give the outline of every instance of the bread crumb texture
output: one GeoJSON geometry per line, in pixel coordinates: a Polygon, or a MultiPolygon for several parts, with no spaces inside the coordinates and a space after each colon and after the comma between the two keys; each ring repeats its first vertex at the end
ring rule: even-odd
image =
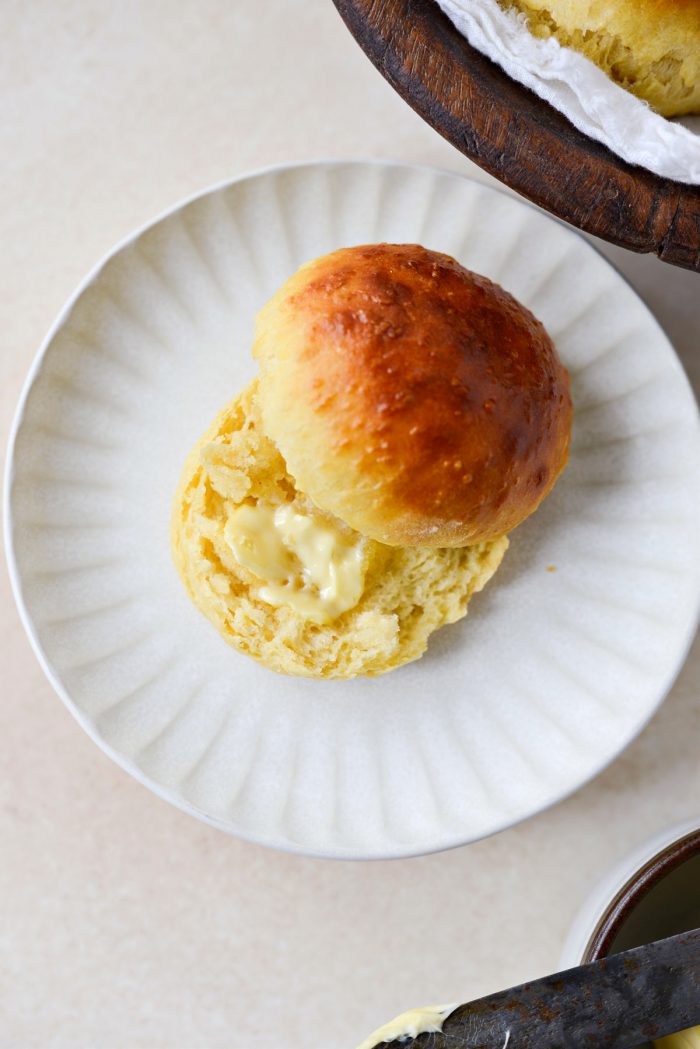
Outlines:
{"type": "Polygon", "coordinates": [[[598,65],[613,81],[650,104],[653,109],[667,117],[700,112],[700,2],[696,0],[498,0],[503,8],[515,8],[525,14],[531,33],[540,38],[555,37],[561,45],[578,51],[598,65]]]}
{"type": "Polygon", "coordinates": [[[259,596],[265,582],[238,563],[223,533],[233,509],[246,502],[293,503],[300,513],[321,515],[350,536],[356,536],[348,526],[317,509],[303,493],[297,491],[280,452],[262,430],[255,381],[220,413],[187,459],[175,501],[172,525],[172,547],[176,567],[195,605],[210,619],[228,643],[277,672],[328,679],[379,675],[422,656],[432,632],[465,616],[470,595],[482,589],[497,569],[509,543],[506,537],[461,548],[389,547],[368,538],[363,543],[365,586],[358,604],[327,624],[315,624],[288,606],[273,607],[259,596]]]}

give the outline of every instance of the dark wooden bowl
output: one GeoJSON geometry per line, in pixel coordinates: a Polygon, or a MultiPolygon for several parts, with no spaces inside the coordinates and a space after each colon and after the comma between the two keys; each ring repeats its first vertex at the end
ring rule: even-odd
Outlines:
{"type": "Polygon", "coordinates": [[[386,79],[421,116],[460,151],[506,185],[576,227],[636,252],[653,252],[666,262],[700,272],[700,188],[667,180],[621,160],[603,146],[582,134],[562,115],[469,45],[433,0],[334,0],[335,5],[356,40],[386,79]]]}

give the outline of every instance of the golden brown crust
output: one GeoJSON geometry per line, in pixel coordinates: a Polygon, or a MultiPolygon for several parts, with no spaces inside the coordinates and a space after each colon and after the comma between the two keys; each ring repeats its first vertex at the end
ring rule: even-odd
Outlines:
{"type": "Polygon", "coordinates": [[[502,288],[464,268],[451,258],[415,245],[374,245],[339,250],[301,268],[259,315],[254,351],[262,366],[260,389],[265,427],[282,452],[297,483],[317,503],[365,534],[391,545],[459,546],[503,535],[527,517],[550,490],[567,459],[571,414],[568,377],[541,323],[502,288]]]}

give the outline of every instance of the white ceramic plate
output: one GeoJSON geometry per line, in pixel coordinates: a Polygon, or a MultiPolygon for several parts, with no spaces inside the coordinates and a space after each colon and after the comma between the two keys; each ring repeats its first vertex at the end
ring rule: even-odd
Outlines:
{"type": "Polygon", "coordinates": [[[533,814],[569,793],[604,767],[649,719],[678,671],[695,624],[700,588],[697,485],[700,460],[697,410],[677,358],[653,317],[616,272],[578,235],[517,200],[447,173],[383,163],[328,163],[270,170],[226,184],[176,209],[118,248],[89,278],[61,314],[35,364],[18,413],[7,480],[7,533],[12,579],[29,636],[54,687],[90,735],[119,763],[164,798],[219,827],[263,843],[302,852],[341,857],[393,857],[427,852],[475,840],[533,814]],[[572,374],[575,417],[572,463],[541,510],[516,532],[497,578],[471,603],[468,619],[437,634],[423,660],[378,679],[321,683],[278,676],[228,647],[187,598],[171,562],[168,537],[171,501],[185,455],[220,407],[255,373],[250,351],[254,313],[300,262],[339,246],[381,240],[423,243],[500,282],[543,319],[572,374]]]}

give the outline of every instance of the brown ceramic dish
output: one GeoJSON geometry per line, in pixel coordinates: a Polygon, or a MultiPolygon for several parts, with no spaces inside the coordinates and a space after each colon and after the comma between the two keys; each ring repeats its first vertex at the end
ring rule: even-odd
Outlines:
{"type": "Polygon", "coordinates": [[[511,188],[580,229],[639,253],[655,253],[664,261],[700,272],[700,187],[673,182],[622,161],[603,146],[582,134],[562,115],[469,45],[433,0],[334,0],[335,5],[358,43],[386,79],[419,114],[461,152],[511,188]]]}

